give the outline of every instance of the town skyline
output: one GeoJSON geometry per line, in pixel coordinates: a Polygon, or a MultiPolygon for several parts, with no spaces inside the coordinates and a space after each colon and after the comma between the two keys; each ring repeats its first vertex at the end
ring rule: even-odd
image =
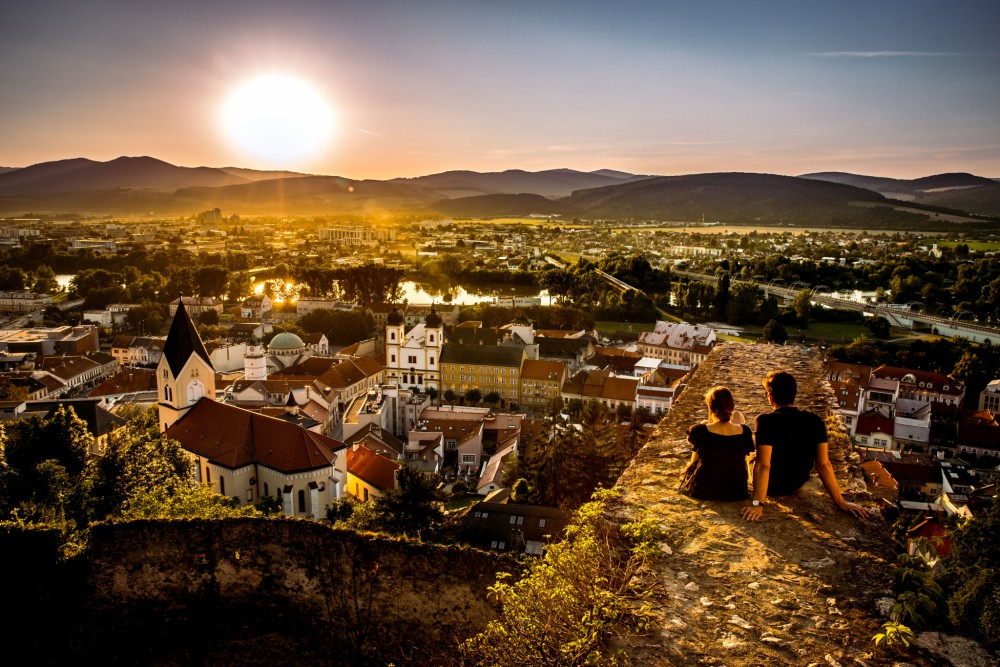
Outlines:
{"type": "Polygon", "coordinates": [[[611,7],[580,3],[477,5],[444,2],[361,5],[299,2],[277,7],[255,2],[139,7],[115,0],[82,5],[54,0],[11,9],[8,36],[0,46],[0,85],[15,93],[0,101],[0,165],[13,168],[76,156],[105,161],[123,155],[150,155],[177,165],[279,169],[356,178],[388,179],[464,169],[484,172],[565,168],[665,175],[739,171],[794,175],[827,170],[907,179],[958,170],[1000,178],[1000,82],[998,78],[1000,6],[967,0],[947,9],[930,2],[849,3],[809,8],[786,2],[685,4],[624,3],[611,7]],[[315,103],[315,113],[262,145],[263,132],[239,111],[266,106],[270,96],[299,103],[274,105],[273,115],[315,103]],[[281,81],[246,98],[246,86],[269,76],[281,81]]]}

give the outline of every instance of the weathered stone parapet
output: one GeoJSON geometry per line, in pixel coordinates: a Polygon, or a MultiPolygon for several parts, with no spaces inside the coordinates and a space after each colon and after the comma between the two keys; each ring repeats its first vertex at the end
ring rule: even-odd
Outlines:
{"type": "MultiPolygon", "coordinates": [[[[768,665],[870,665],[893,664],[887,657],[873,653],[871,638],[884,620],[877,601],[893,597],[889,569],[894,555],[881,517],[858,521],[836,508],[815,475],[795,497],[768,502],[763,519],[753,524],[740,518],[741,503],[694,500],[675,491],[691,453],[684,437],[689,426],[708,417],[703,394],[717,384],[731,388],[738,408],[752,426],[755,416],[770,409],[761,382],[767,370],[784,369],[796,376],[799,386],[797,405],[826,416],[835,403],[818,354],[793,347],[728,343],[718,346],[703,363],[654,434],[619,480],[627,503],[635,513],[646,512],[658,519],[668,535],[663,554],[645,574],[641,586],[648,591],[657,622],[654,631],[627,642],[627,652],[634,665],[724,665],[728,667],[768,665]]],[[[848,498],[864,504],[867,499],[857,457],[842,426],[830,422],[830,454],[842,490],[848,498]]],[[[913,664],[931,664],[917,656],[913,664]]]]}

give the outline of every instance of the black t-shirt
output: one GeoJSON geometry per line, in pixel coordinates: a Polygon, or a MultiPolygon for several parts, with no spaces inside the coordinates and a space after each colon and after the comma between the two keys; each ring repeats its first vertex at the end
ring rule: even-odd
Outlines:
{"type": "Polygon", "coordinates": [[[815,464],[818,445],[827,441],[827,434],[824,422],[818,415],[792,407],[781,407],[771,413],[759,415],[755,422],[756,446],[768,446],[772,447],[768,491],[768,496],[781,496],[793,493],[806,483],[815,464]]]}
{"type": "Polygon", "coordinates": [[[744,425],[741,433],[728,436],[711,432],[705,424],[697,424],[689,429],[688,439],[701,461],[701,465],[694,478],[691,494],[694,498],[720,500],[744,500],[748,498],[748,472],[746,458],[754,449],[752,433],[748,427],[744,425]]]}

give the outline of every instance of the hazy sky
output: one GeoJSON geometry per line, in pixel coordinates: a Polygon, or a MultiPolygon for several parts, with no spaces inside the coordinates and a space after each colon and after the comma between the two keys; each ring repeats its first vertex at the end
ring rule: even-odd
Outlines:
{"type": "Polygon", "coordinates": [[[706,0],[645,2],[505,0],[495,2],[206,0],[158,2],[133,0],[36,0],[5,4],[0,27],[0,165],[15,166],[79,156],[105,161],[121,155],[151,155],[179,165],[286,168],[358,178],[413,176],[452,169],[617,169],[637,173],[673,174],[731,170],[791,174],[832,170],[910,178],[954,170],[1000,178],[1000,1],[802,1],[706,0]],[[254,159],[227,141],[219,111],[236,86],[260,73],[292,74],[312,84],[336,111],[332,140],[310,161],[294,163],[254,159]]]}

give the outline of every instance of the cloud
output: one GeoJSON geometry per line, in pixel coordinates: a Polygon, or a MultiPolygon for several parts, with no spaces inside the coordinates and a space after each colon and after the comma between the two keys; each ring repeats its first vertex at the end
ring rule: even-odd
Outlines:
{"type": "Polygon", "coordinates": [[[937,52],[911,51],[831,51],[829,52],[817,52],[805,54],[812,57],[829,58],[868,58],[927,57],[931,58],[940,57],[955,57],[988,56],[997,55],[990,53],[937,52]]]}
{"type": "Polygon", "coordinates": [[[379,138],[384,138],[384,136],[375,132],[374,132],[360,128],[358,128],[357,131],[365,134],[379,138]]]}

